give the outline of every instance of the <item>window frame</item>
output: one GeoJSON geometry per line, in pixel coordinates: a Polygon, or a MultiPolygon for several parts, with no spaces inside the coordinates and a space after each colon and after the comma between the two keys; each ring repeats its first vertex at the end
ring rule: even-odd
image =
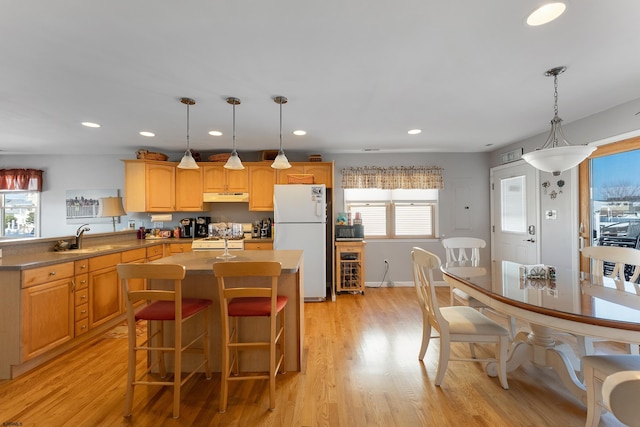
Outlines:
{"type": "Polygon", "coordinates": [[[41,192],[37,191],[19,190],[0,190],[0,219],[3,227],[0,230],[0,238],[9,240],[12,239],[38,238],[41,234],[41,192]],[[33,205],[33,211],[34,215],[33,224],[33,233],[29,234],[24,234],[12,235],[7,233],[6,228],[6,223],[7,209],[9,209],[6,205],[6,199],[7,195],[14,195],[17,194],[31,194],[35,195],[35,205],[33,205]]]}

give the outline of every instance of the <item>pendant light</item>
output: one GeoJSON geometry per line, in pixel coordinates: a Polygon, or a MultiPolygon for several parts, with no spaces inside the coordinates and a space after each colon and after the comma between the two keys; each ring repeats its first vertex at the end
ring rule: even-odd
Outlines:
{"type": "Polygon", "coordinates": [[[241,170],[245,168],[243,166],[236,150],[235,111],[236,105],[239,105],[241,102],[239,98],[230,97],[226,99],[227,103],[233,105],[233,134],[232,138],[233,142],[233,149],[231,155],[224,166],[224,168],[236,170],[241,170]]]}
{"type": "Polygon", "coordinates": [[[180,102],[186,105],[187,107],[187,149],[177,168],[184,169],[200,169],[196,162],[192,156],[190,149],[189,140],[189,107],[195,104],[195,100],[185,97],[180,99],[180,102]]]}
{"type": "Polygon", "coordinates": [[[523,159],[537,169],[551,173],[555,176],[559,176],[561,172],[575,167],[592,154],[598,148],[594,146],[584,145],[570,145],[566,140],[563,133],[561,125],[562,120],[558,115],[558,93],[557,86],[558,75],[562,73],[566,70],[565,65],[547,70],[544,75],[554,77],[554,116],[551,122],[551,130],[544,145],[534,151],[522,155],[523,159]],[[559,146],[559,142],[563,144],[559,146]]]}
{"type": "Polygon", "coordinates": [[[283,96],[277,96],[273,98],[276,103],[280,105],[280,147],[279,152],[277,156],[271,166],[272,168],[277,169],[287,169],[292,167],[288,160],[284,153],[282,146],[282,104],[287,103],[287,98],[283,96]]]}

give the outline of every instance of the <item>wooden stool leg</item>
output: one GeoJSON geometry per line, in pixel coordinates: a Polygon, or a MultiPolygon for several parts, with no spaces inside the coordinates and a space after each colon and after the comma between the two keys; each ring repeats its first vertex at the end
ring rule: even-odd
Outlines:
{"type": "Polygon", "coordinates": [[[207,380],[210,380],[212,377],[210,365],[210,347],[209,336],[210,314],[210,310],[208,307],[203,313],[204,332],[203,341],[203,346],[205,362],[205,375],[207,380]]]}
{"type": "Polygon", "coordinates": [[[223,321],[221,334],[222,338],[221,379],[220,405],[219,410],[220,414],[226,412],[228,395],[228,377],[230,374],[229,357],[230,349],[229,324],[225,321],[223,321]]]}
{"type": "Polygon", "coordinates": [[[174,355],[173,380],[174,384],[173,389],[174,389],[173,402],[173,418],[179,418],[181,386],[182,380],[181,368],[182,344],[182,321],[175,319],[174,340],[173,351],[174,355]]]}
{"type": "Polygon", "coordinates": [[[131,416],[133,403],[134,387],[134,383],[136,379],[136,352],[135,348],[137,344],[136,331],[136,325],[129,320],[128,331],[128,369],[126,390],[125,405],[124,416],[127,417],[131,416]]]}
{"type": "MultiPolygon", "coordinates": [[[[157,354],[159,366],[160,378],[166,378],[167,374],[165,362],[164,357],[164,351],[160,350],[156,352],[157,354]]],[[[164,321],[157,321],[156,324],[157,324],[158,334],[156,339],[157,347],[164,347],[164,321]]],[[[151,345],[151,343],[148,344],[151,345]]]]}
{"type": "Polygon", "coordinates": [[[282,332],[280,339],[280,353],[282,358],[280,368],[280,373],[284,374],[285,372],[285,328],[284,330],[285,324],[285,310],[282,310],[280,314],[280,329],[282,332]]]}

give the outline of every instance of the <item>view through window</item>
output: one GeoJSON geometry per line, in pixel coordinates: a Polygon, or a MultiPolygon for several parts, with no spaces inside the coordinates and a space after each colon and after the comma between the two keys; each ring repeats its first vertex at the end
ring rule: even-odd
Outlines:
{"type": "Polygon", "coordinates": [[[39,237],[39,198],[40,193],[36,191],[30,192],[23,192],[9,191],[7,192],[0,192],[0,213],[3,225],[0,236],[7,238],[16,238],[39,237]]]}

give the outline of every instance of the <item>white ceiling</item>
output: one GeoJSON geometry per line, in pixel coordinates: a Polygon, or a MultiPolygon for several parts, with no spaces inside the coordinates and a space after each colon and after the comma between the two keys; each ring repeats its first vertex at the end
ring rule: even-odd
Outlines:
{"type": "Polygon", "coordinates": [[[484,152],[547,131],[553,112],[553,79],[543,74],[549,68],[566,64],[568,70],[559,77],[559,114],[567,123],[640,97],[640,0],[569,0],[566,12],[557,20],[543,27],[528,27],[523,21],[543,0],[269,0],[133,0],[98,1],[94,0],[2,0],[0,14],[0,149],[3,154],[58,153],[133,154],[138,148],[178,153],[186,147],[186,108],[178,99],[187,96],[197,101],[190,111],[190,147],[201,152],[229,151],[232,143],[232,107],[224,101],[231,95],[243,101],[236,109],[237,150],[277,149],[279,141],[279,107],[271,98],[282,94],[290,100],[283,107],[283,144],[286,151],[359,152],[366,148],[394,152],[484,152]],[[100,123],[103,127],[93,130],[79,125],[85,120],[100,123]],[[307,136],[292,136],[293,129],[306,129],[307,136]],[[137,134],[144,129],[157,135],[148,139],[137,134]],[[419,136],[406,134],[412,127],[424,130],[419,136]],[[225,133],[221,138],[206,133],[215,128],[225,133]]]}

